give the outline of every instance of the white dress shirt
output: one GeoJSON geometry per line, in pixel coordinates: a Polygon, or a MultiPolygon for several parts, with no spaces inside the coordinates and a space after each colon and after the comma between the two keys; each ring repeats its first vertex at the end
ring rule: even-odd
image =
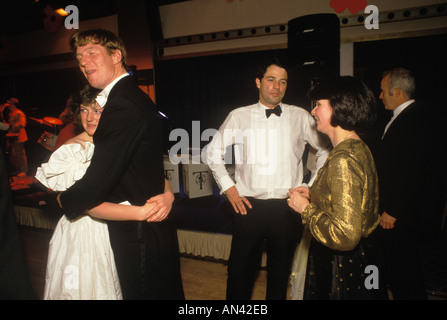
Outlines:
{"type": "Polygon", "coordinates": [[[395,109],[393,111],[393,115],[392,117],[386,126],[383,134],[382,138],[382,140],[385,135],[388,129],[394,120],[398,117],[401,112],[411,104],[415,102],[414,98],[402,104],[395,109]]]}
{"type": "Polygon", "coordinates": [[[268,108],[260,103],[238,108],[230,113],[210,143],[207,147],[207,162],[222,193],[235,184],[241,197],[247,196],[261,199],[286,198],[288,190],[302,185],[303,175],[303,163],[302,158],[307,142],[317,151],[316,158],[316,169],[313,173],[310,184],[314,179],[316,172],[324,163],[329,152],[316,130],[315,119],[305,110],[298,107],[281,103],[282,113],[280,117],[272,114],[268,119],[264,111],[268,108]],[[235,172],[235,183],[230,176],[225,166],[225,156],[227,147],[234,144],[235,172]]]}

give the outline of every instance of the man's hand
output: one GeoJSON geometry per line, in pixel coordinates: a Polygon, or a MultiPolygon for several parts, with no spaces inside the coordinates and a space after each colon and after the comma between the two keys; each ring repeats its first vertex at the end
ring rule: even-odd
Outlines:
{"type": "Polygon", "coordinates": [[[147,222],[160,222],[166,219],[171,211],[174,200],[174,196],[172,192],[168,191],[166,193],[160,194],[149,199],[147,203],[156,205],[146,214],[147,222]]]}
{"type": "Polygon", "coordinates": [[[251,209],[252,207],[251,203],[244,197],[241,198],[235,186],[231,187],[225,191],[225,194],[232,205],[236,213],[241,213],[239,214],[245,215],[247,214],[247,210],[246,206],[251,209]]]}
{"type": "Polygon", "coordinates": [[[384,211],[381,216],[380,225],[381,225],[383,229],[393,229],[395,226],[396,218],[393,217],[386,212],[384,211]]]}

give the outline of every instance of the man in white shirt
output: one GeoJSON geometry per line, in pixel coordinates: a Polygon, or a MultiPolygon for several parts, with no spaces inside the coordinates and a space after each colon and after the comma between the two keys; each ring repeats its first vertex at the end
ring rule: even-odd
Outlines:
{"type": "Polygon", "coordinates": [[[11,137],[9,141],[9,145],[10,159],[11,163],[15,168],[17,172],[17,176],[22,177],[26,175],[28,170],[28,160],[25,145],[25,143],[28,139],[27,133],[25,128],[26,126],[26,116],[23,111],[17,108],[19,101],[16,97],[11,97],[5,105],[9,108],[10,112],[8,118],[8,123],[9,127],[8,134],[16,137],[11,137]]]}
{"type": "Polygon", "coordinates": [[[288,76],[286,69],[276,59],[261,68],[256,79],[256,84],[259,90],[259,103],[232,110],[207,148],[208,164],[217,183],[232,205],[236,213],[230,258],[228,270],[227,299],[250,299],[256,271],[259,266],[264,240],[267,239],[268,275],[266,299],[285,299],[291,260],[300,235],[301,224],[298,216],[289,210],[286,200],[288,189],[302,186],[303,174],[302,158],[307,142],[317,151],[316,156],[317,164],[310,181],[314,179],[316,171],[323,165],[328,154],[327,145],[315,129],[315,121],[307,111],[281,102],[286,92],[288,76]],[[234,145],[235,171],[235,182],[231,179],[224,162],[227,147],[234,145]]]}

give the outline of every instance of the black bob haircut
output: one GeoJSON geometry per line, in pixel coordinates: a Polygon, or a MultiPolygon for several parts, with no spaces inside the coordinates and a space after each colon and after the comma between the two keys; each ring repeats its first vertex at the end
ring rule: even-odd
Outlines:
{"type": "Polygon", "coordinates": [[[331,121],[331,125],[335,127],[339,126],[346,130],[362,131],[373,125],[376,119],[376,99],[373,93],[367,85],[351,76],[341,76],[337,77],[322,79],[308,91],[308,97],[312,102],[313,106],[317,100],[328,99],[333,111],[331,121]]]}

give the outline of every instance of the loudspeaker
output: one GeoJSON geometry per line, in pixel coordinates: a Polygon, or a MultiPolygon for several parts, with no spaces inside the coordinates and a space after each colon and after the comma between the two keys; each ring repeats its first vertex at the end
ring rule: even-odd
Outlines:
{"type": "MultiPolygon", "coordinates": [[[[288,22],[288,51],[287,49],[289,78],[292,82],[288,82],[296,87],[292,95],[301,95],[300,100],[304,100],[303,99],[311,85],[323,77],[330,76],[336,76],[340,74],[340,22],[338,16],[334,14],[313,14],[311,15],[303,16],[293,19],[288,22]]],[[[291,93],[289,88],[287,94],[291,93]]]]}
{"type": "Polygon", "coordinates": [[[315,14],[296,18],[288,22],[288,44],[289,58],[292,63],[294,68],[307,70],[317,76],[326,74],[333,75],[338,75],[340,66],[340,24],[338,16],[334,14],[315,14]]]}

